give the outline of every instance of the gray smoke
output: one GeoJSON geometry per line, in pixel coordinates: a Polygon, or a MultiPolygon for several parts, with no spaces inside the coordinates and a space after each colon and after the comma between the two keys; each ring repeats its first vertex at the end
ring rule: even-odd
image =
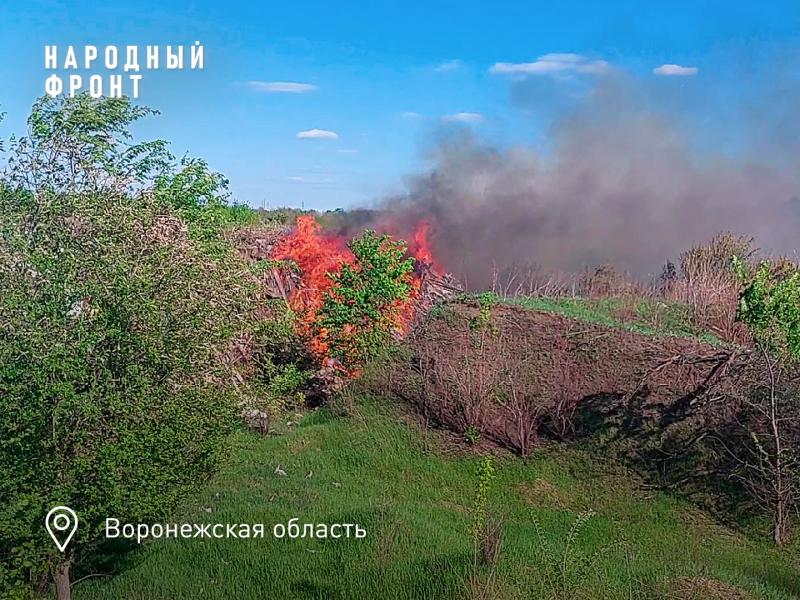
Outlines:
{"type": "Polygon", "coordinates": [[[536,263],[548,270],[575,270],[607,262],[638,276],[659,272],[665,261],[724,230],[752,236],[763,250],[792,254],[796,250],[800,221],[800,163],[797,159],[798,85],[781,83],[762,87],[757,98],[749,97],[724,111],[716,111],[701,86],[681,93],[682,82],[660,80],[644,85],[618,73],[593,81],[591,89],[576,100],[574,90],[566,90],[559,99],[543,91],[543,80],[517,82],[512,89],[512,100],[523,109],[545,111],[552,121],[545,149],[526,147],[498,148],[482,142],[470,130],[438,131],[430,157],[435,165],[429,172],[409,178],[406,193],[381,202],[382,214],[406,227],[421,217],[431,220],[433,249],[446,267],[476,287],[488,283],[494,266],[506,267],[514,263],[536,263]]]}

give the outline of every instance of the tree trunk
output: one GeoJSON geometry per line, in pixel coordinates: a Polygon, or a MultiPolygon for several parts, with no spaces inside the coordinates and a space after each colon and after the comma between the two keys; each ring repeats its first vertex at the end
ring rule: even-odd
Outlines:
{"type": "Polygon", "coordinates": [[[788,507],[789,503],[787,497],[779,497],[776,502],[775,506],[774,523],[774,540],[777,546],[784,546],[789,540],[789,512],[788,507]]]}
{"type": "Polygon", "coordinates": [[[776,390],[777,384],[777,377],[775,371],[776,366],[771,360],[766,349],[762,349],[768,370],[769,376],[770,394],[769,417],[774,449],[772,481],[772,486],[775,495],[774,516],[774,541],[777,546],[783,546],[788,542],[789,532],[789,513],[791,505],[791,494],[786,476],[786,467],[784,459],[784,433],[780,426],[781,421],[776,390]]]}
{"type": "Polygon", "coordinates": [[[71,596],[70,579],[70,571],[71,561],[67,560],[59,564],[56,576],[56,600],[70,600],[71,596]]]}

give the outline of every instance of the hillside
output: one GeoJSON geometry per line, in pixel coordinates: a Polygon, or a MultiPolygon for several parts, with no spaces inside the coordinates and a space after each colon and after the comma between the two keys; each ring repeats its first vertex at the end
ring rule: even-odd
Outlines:
{"type": "Polygon", "coordinates": [[[711,343],[702,335],[677,334],[674,323],[669,330],[649,328],[637,321],[616,321],[587,302],[556,300],[534,310],[486,296],[466,298],[436,306],[406,340],[402,352],[395,353],[373,381],[373,388],[406,400],[430,421],[463,434],[482,435],[526,457],[544,439],[572,440],[595,430],[613,428],[626,438],[659,437],[658,442],[686,440],[702,428],[715,427],[728,413],[700,400],[713,392],[721,398],[733,387],[744,350],[711,343]],[[572,316],[580,310],[582,319],[572,316]]]}
{"type": "Polygon", "coordinates": [[[609,326],[647,335],[669,336],[696,339],[717,346],[722,345],[720,339],[711,332],[703,330],[691,322],[686,305],[678,302],[666,302],[662,300],[631,297],[610,297],[591,300],[579,297],[549,298],[542,297],[504,299],[504,303],[521,306],[528,309],[562,315],[571,319],[609,326]]]}
{"type": "Polygon", "coordinates": [[[421,428],[416,418],[385,399],[359,397],[347,416],[335,416],[329,407],[305,415],[282,436],[266,437],[243,432],[234,437],[228,467],[185,506],[177,521],[274,523],[296,517],[309,522],[359,522],[370,531],[366,540],[272,540],[154,541],[132,555],[118,575],[107,579],[90,579],[75,586],[74,597],[79,600],[191,598],[404,598],[561,598],[788,599],[800,597],[800,567],[785,554],[719,526],[692,506],[660,493],[642,491],[638,478],[580,449],[547,445],[527,461],[495,450],[497,475],[490,494],[490,508],[505,518],[505,537],[495,575],[479,567],[478,584],[469,585],[473,554],[468,529],[477,483],[475,472],[481,454],[491,447],[471,447],[452,435],[421,428]],[[568,533],[580,511],[597,512],[573,538],[562,573],[568,533]],[[537,520],[544,535],[544,543],[537,538],[537,520]],[[279,466],[286,476],[274,473],[279,466]]]}

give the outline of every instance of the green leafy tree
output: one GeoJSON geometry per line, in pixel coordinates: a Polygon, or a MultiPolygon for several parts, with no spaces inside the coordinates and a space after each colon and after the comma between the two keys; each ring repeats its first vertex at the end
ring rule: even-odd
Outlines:
{"type": "Polygon", "coordinates": [[[318,322],[332,356],[339,358],[346,368],[357,368],[384,348],[393,331],[401,324],[405,304],[412,292],[413,258],[406,258],[406,248],[403,242],[392,240],[388,235],[378,236],[374,231],[366,230],[362,235],[351,240],[349,246],[355,258],[354,264],[344,264],[339,273],[330,275],[334,285],[325,295],[318,322]]]}
{"type": "Polygon", "coordinates": [[[800,399],[797,386],[797,369],[800,362],[800,273],[795,265],[787,261],[764,261],[753,268],[741,260],[736,260],[735,265],[744,283],[740,298],[737,318],[749,326],[755,343],[756,356],[761,366],[756,375],[757,383],[745,401],[750,413],[748,423],[749,452],[741,461],[743,468],[743,479],[756,498],[771,507],[773,514],[773,536],[776,544],[783,545],[788,542],[791,515],[800,494],[800,399]]]}
{"type": "Polygon", "coordinates": [[[94,99],[85,93],[72,98],[56,98],[45,96],[36,101],[29,118],[27,136],[11,138],[8,165],[4,178],[7,184],[37,193],[106,192],[127,192],[148,187],[155,177],[171,169],[173,159],[164,140],[135,142],[129,128],[131,123],[146,116],[159,113],[146,107],[133,105],[127,97],[94,99]]]}
{"type": "Polygon", "coordinates": [[[155,180],[152,191],[158,199],[166,203],[188,224],[190,236],[199,243],[210,254],[216,256],[225,255],[231,248],[224,235],[231,226],[251,224],[257,220],[257,213],[247,206],[230,203],[230,195],[228,191],[228,180],[220,174],[210,170],[207,163],[201,159],[184,157],[176,169],[160,174],[155,180]]]}
{"type": "Polygon", "coordinates": [[[14,140],[9,166],[0,183],[0,462],[0,585],[21,597],[46,590],[55,578],[59,599],[69,597],[70,572],[83,567],[104,541],[104,520],[111,516],[130,523],[151,522],[166,517],[186,492],[215,468],[227,433],[235,422],[238,400],[224,353],[247,326],[245,316],[250,307],[249,272],[230,252],[212,255],[194,239],[182,212],[152,191],[154,179],[164,176],[167,157],[162,143],[132,144],[126,126],[148,111],[131,107],[125,99],[91,100],[81,96],[71,101],[42,100],[34,106],[28,138],[14,140]],[[55,505],[67,505],[77,512],[81,526],[64,554],[59,553],[43,528],[45,514],[55,505]]]}

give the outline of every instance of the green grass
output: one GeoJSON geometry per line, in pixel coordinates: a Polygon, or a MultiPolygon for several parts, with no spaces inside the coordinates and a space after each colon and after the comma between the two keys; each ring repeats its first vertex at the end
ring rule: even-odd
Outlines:
{"type": "Polygon", "coordinates": [[[625,312],[626,304],[621,298],[586,299],[582,298],[554,298],[532,297],[530,298],[511,298],[502,300],[507,304],[518,305],[530,309],[554,313],[574,319],[624,329],[650,336],[670,336],[696,339],[718,346],[723,344],[717,337],[710,333],[699,329],[691,323],[687,307],[678,303],[668,303],[653,299],[638,299],[629,308],[630,316],[626,318],[619,316],[625,312]]]}
{"type": "Polygon", "coordinates": [[[132,553],[113,577],[88,579],[73,588],[76,600],[217,598],[228,600],[303,598],[364,600],[395,598],[469,598],[469,590],[490,590],[489,599],[663,598],[675,577],[700,575],[737,586],[757,598],[788,599],[800,596],[800,570],[795,559],[772,549],[766,542],[744,538],[713,523],[707,516],[681,501],[662,494],[639,492],[633,477],[581,451],[561,446],[544,449],[527,462],[509,455],[495,460],[498,473],[490,494],[491,507],[505,518],[505,539],[495,573],[482,566],[476,571],[478,584],[469,587],[473,547],[468,531],[477,482],[475,472],[481,456],[438,433],[423,430],[385,401],[363,399],[354,417],[334,417],[327,408],[308,414],[285,435],[268,437],[243,432],[234,436],[228,467],[188,503],[172,522],[275,523],[298,517],[302,522],[363,524],[368,529],[367,539],[295,539],[154,540],[132,553]],[[597,513],[575,536],[563,575],[559,572],[568,532],[579,512],[591,509],[597,513]],[[540,523],[549,552],[537,540],[535,521],[540,523]],[[583,557],[592,565],[583,571],[576,566],[583,557]],[[279,464],[287,476],[273,473],[279,464]]]}

